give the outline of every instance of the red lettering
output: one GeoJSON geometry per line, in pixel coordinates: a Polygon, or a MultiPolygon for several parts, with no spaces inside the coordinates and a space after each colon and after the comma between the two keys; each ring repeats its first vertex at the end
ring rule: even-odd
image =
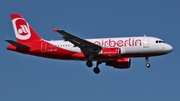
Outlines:
{"type": "Polygon", "coordinates": [[[109,39],[109,46],[111,47],[115,47],[116,45],[116,41],[109,39]]]}
{"type": "Polygon", "coordinates": [[[104,44],[104,46],[107,46],[108,45],[108,41],[105,41],[104,44]]]}
{"type": "Polygon", "coordinates": [[[123,40],[118,40],[117,42],[117,46],[120,47],[124,46],[123,45],[123,40]]]}
{"type": "Polygon", "coordinates": [[[101,47],[102,46],[104,46],[104,40],[102,39],[101,47]]]}
{"type": "Polygon", "coordinates": [[[129,38],[129,46],[131,46],[131,38],[129,38]]]}
{"type": "Polygon", "coordinates": [[[124,45],[125,47],[128,42],[128,40],[126,40],[124,41],[124,45]]]}
{"type": "Polygon", "coordinates": [[[135,45],[136,47],[138,43],[140,47],[141,45],[141,41],[142,40],[138,39],[135,41],[135,45]]]}
{"type": "Polygon", "coordinates": [[[132,41],[132,46],[134,46],[134,37],[132,41]]]}
{"type": "Polygon", "coordinates": [[[93,43],[104,47],[108,46],[111,47],[121,47],[126,46],[124,47],[129,46],[141,46],[142,45],[142,41],[139,39],[129,38],[125,40],[118,40],[116,41],[111,39],[107,40],[103,40],[103,39],[100,41],[96,41],[93,43]]]}
{"type": "Polygon", "coordinates": [[[102,44],[98,41],[95,41],[94,44],[100,45],[102,44]]]}

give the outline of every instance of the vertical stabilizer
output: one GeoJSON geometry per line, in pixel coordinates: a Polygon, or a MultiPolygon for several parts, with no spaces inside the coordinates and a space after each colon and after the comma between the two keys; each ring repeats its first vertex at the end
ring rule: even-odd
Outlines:
{"type": "Polygon", "coordinates": [[[33,41],[37,41],[42,39],[41,38],[35,31],[28,23],[20,14],[12,14],[10,15],[11,17],[13,26],[17,42],[22,43],[29,43],[33,41]]]}

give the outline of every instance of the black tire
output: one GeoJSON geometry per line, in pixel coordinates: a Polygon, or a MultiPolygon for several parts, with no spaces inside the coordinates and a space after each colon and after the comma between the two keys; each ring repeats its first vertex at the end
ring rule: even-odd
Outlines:
{"type": "Polygon", "coordinates": [[[92,67],[93,65],[94,64],[90,61],[87,61],[86,63],[87,67],[92,67]]]}
{"type": "Polygon", "coordinates": [[[97,67],[96,66],[93,70],[95,74],[99,74],[100,73],[100,69],[97,67]]]}
{"type": "Polygon", "coordinates": [[[146,67],[149,68],[150,66],[150,64],[148,63],[146,63],[146,67]]]}

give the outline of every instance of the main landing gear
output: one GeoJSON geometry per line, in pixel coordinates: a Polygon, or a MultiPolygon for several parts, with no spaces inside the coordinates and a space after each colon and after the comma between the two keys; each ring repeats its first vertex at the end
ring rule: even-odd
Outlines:
{"type": "Polygon", "coordinates": [[[146,67],[149,68],[150,67],[150,63],[147,62],[149,62],[149,58],[147,57],[145,57],[146,61],[146,67]]]}
{"type": "MultiPolygon", "coordinates": [[[[101,61],[97,61],[96,66],[93,70],[95,74],[99,74],[100,73],[100,69],[99,69],[98,65],[102,63],[101,61]]],[[[92,67],[93,65],[91,61],[87,61],[86,64],[88,67],[92,67]]]]}
{"type": "Polygon", "coordinates": [[[86,62],[87,67],[92,67],[93,65],[92,61],[87,60],[89,61],[86,62]]]}
{"type": "Polygon", "coordinates": [[[96,66],[93,70],[95,74],[99,74],[100,73],[100,69],[99,69],[98,65],[102,63],[101,61],[97,61],[96,66]]]}

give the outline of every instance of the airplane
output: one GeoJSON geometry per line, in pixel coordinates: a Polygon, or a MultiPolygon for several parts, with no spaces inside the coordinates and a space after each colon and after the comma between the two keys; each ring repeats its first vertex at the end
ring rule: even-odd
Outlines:
{"type": "Polygon", "coordinates": [[[105,63],[106,66],[110,66],[119,69],[126,69],[130,68],[131,64],[131,58],[137,58],[141,57],[145,58],[146,62],[146,67],[150,68],[149,57],[163,55],[169,53],[173,50],[172,46],[166,43],[161,39],[159,38],[146,36],[134,37],[126,37],[106,38],[102,38],[84,39],[69,33],[63,30],[53,28],[53,31],[58,33],[61,34],[64,40],[54,40],[48,41],[40,37],[36,32],[23,17],[19,14],[10,14],[12,21],[12,23],[17,41],[9,40],[4,40],[6,41],[10,44],[12,44],[7,47],[7,50],[9,50],[25,54],[41,57],[53,59],[64,60],[73,60],[86,61],[86,65],[87,67],[91,67],[93,66],[93,62],[96,61],[96,65],[94,69],[93,70],[95,74],[99,74],[100,73],[99,64],[105,63]]]}

